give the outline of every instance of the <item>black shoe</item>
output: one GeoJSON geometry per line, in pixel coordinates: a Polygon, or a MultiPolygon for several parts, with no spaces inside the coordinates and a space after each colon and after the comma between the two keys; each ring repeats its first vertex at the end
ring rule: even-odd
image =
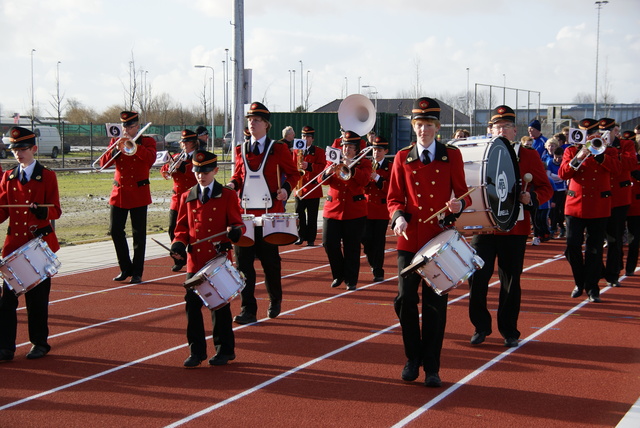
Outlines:
{"type": "Polygon", "coordinates": [[[177,264],[177,263],[173,265],[171,269],[174,272],[179,272],[184,266],[184,264],[177,264]]]}
{"type": "Polygon", "coordinates": [[[0,349],[0,363],[5,362],[12,361],[14,357],[14,352],[9,350],[4,349],[0,349]]]}
{"type": "Polygon", "coordinates": [[[588,299],[590,302],[597,303],[601,303],[602,301],[600,297],[599,296],[595,296],[589,295],[588,299]]]}
{"type": "Polygon", "coordinates": [[[419,375],[419,370],[421,366],[421,359],[409,359],[406,363],[402,371],[402,380],[409,382],[413,381],[417,379],[419,375]]]}
{"type": "Polygon", "coordinates": [[[346,289],[350,291],[356,290],[356,285],[346,284],[346,289]]]}
{"type": "Polygon", "coordinates": [[[331,287],[334,288],[335,288],[341,285],[343,281],[342,279],[334,279],[332,283],[331,282],[331,287]]]}
{"type": "Polygon", "coordinates": [[[184,367],[189,368],[193,368],[199,366],[203,360],[204,361],[206,359],[206,355],[198,356],[192,354],[183,363],[184,367]]]}
{"type": "Polygon", "coordinates": [[[505,338],[504,342],[504,346],[507,347],[517,347],[519,344],[519,342],[517,338],[505,338]]]}
{"type": "Polygon", "coordinates": [[[380,282],[384,281],[384,277],[382,276],[374,276],[373,281],[376,282],[380,282]]]}
{"type": "Polygon", "coordinates": [[[132,275],[128,272],[122,271],[119,275],[113,278],[113,281],[123,281],[127,279],[127,278],[132,275]]]}
{"type": "Polygon", "coordinates": [[[275,318],[280,314],[281,310],[281,302],[278,302],[272,301],[269,306],[267,313],[268,317],[273,319],[274,318],[275,318]]]}
{"type": "Polygon", "coordinates": [[[38,359],[43,357],[49,352],[50,348],[40,345],[34,345],[26,356],[27,359],[38,359]]]}
{"type": "Polygon", "coordinates": [[[478,332],[476,331],[473,335],[470,341],[471,345],[478,345],[484,342],[486,337],[489,333],[482,332],[478,332]]]}
{"type": "Polygon", "coordinates": [[[307,243],[307,247],[314,247],[315,245],[316,244],[312,241],[310,241],[307,243]]]}
{"type": "Polygon", "coordinates": [[[617,281],[613,281],[615,282],[607,282],[607,286],[608,285],[612,287],[620,287],[620,283],[617,281]]]}
{"type": "Polygon", "coordinates": [[[253,314],[248,313],[244,312],[241,312],[240,314],[234,317],[234,321],[235,323],[243,325],[257,322],[256,316],[253,314]]]}
{"type": "Polygon", "coordinates": [[[442,383],[438,373],[436,372],[434,373],[427,373],[425,382],[425,386],[430,387],[441,387],[442,383]]]}
{"type": "Polygon", "coordinates": [[[143,282],[141,276],[139,275],[134,275],[130,278],[132,279],[128,282],[131,284],[135,284],[143,282]]]}
{"type": "Polygon", "coordinates": [[[624,274],[627,276],[633,276],[635,275],[635,271],[628,271],[624,274]]]}
{"type": "Polygon", "coordinates": [[[302,245],[304,242],[304,240],[300,239],[299,239],[293,244],[296,245],[302,245]]]}
{"type": "Polygon", "coordinates": [[[218,353],[208,361],[209,365],[216,366],[225,365],[230,361],[235,359],[235,354],[222,354],[218,353]]]}
{"type": "Polygon", "coordinates": [[[572,292],[571,295],[572,298],[576,298],[581,296],[583,293],[583,289],[577,286],[576,286],[572,292]]]}

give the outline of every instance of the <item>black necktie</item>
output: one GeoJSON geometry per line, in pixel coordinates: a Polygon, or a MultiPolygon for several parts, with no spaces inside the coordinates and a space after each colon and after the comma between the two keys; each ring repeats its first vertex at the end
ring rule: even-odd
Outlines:
{"type": "Polygon", "coordinates": [[[209,195],[209,191],[210,191],[209,187],[205,187],[203,191],[202,202],[203,204],[207,202],[210,198],[209,195]]]}
{"type": "Polygon", "coordinates": [[[422,162],[425,164],[425,165],[430,163],[430,158],[427,150],[423,150],[421,157],[422,162]]]}
{"type": "Polygon", "coordinates": [[[259,145],[258,141],[255,141],[254,144],[253,150],[252,150],[254,155],[260,155],[260,152],[259,145]]]}
{"type": "Polygon", "coordinates": [[[23,170],[22,169],[21,174],[20,183],[24,185],[28,182],[26,175],[26,172],[23,170]]]}

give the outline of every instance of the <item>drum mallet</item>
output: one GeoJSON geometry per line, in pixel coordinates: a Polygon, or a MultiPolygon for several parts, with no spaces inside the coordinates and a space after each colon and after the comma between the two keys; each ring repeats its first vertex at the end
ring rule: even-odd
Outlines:
{"type": "Polygon", "coordinates": [[[523,191],[521,192],[526,194],[528,185],[532,180],[532,178],[533,178],[531,173],[525,173],[523,176],[522,180],[525,182],[523,191]]]}
{"type": "MultiPolygon", "coordinates": [[[[436,217],[443,212],[449,208],[445,206],[445,207],[438,211],[428,218],[425,222],[429,222],[431,220],[436,217]]],[[[471,193],[476,190],[476,187],[472,187],[472,188],[458,198],[455,199],[460,200],[461,200],[471,193]]]]}

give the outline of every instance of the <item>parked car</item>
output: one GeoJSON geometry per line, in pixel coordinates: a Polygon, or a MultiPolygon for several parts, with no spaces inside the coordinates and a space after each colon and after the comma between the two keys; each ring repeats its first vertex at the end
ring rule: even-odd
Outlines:
{"type": "Polygon", "coordinates": [[[223,138],[223,149],[225,153],[230,151],[230,149],[232,138],[232,132],[230,131],[228,132],[227,132],[223,138]]]}
{"type": "Polygon", "coordinates": [[[9,139],[9,137],[4,137],[3,135],[2,140],[0,144],[0,158],[2,159],[6,159],[7,157],[8,152],[8,148],[10,144],[9,139]]]}
{"type": "Polygon", "coordinates": [[[174,153],[179,153],[181,150],[180,144],[179,142],[182,137],[181,131],[174,131],[169,133],[164,137],[165,143],[165,150],[174,153]]]}
{"type": "Polygon", "coordinates": [[[54,127],[43,126],[39,126],[34,128],[34,132],[36,135],[36,141],[40,155],[49,156],[54,159],[58,157],[58,156],[64,148],[66,154],[70,151],[70,146],[66,145],[63,147],[58,129],[54,127]]]}
{"type": "Polygon", "coordinates": [[[157,134],[146,134],[144,135],[153,138],[156,142],[156,150],[159,151],[163,151],[168,149],[165,149],[165,138],[163,135],[157,134]]]}

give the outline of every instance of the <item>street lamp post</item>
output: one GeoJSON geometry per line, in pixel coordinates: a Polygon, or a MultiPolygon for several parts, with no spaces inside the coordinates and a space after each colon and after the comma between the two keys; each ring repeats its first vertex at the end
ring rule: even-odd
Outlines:
{"type": "Polygon", "coordinates": [[[229,99],[229,92],[228,88],[229,78],[229,49],[225,47],[225,61],[223,61],[224,87],[224,135],[226,136],[228,129],[229,99]]]}
{"type": "Polygon", "coordinates": [[[194,65],[195,68],[207,68],[212,71],[211,86],[211,140],[212,148],[211,146],[212,152],[214,149],[215,130],[214,123],[214,90],[215,72],[213,67],[206,65],[194,65]]]}
{"type": "Polygon", "coordinates": [[[503,74],[503,105],[506,104],[506,74],[503,74]]]}
{"type": "Polygon", "coordinates": [[[288,70],[289,74],[289,80],[290,78],[289,85],[289,95],[290,111],[293,111],[292,92],[292,70],[288,70]]]}
{"type": "Polygon", "coordinates": [[[605,0],[603,1],[596,1],[595,4],[598,11],[597,27],[596,48],[595,78],[594,106],[593,113],[593,117],[597,119],[597,110],[598,80],[599,46],[599,40],[600,18],[600,12],[603,6],[609,2],[605,0]]]}
{"type": "Polygon", "coordinates": [[[311,70],[307,70],[306,77],[306,90],[305,99],[306,97],[305,110],[308,111],[309,109],[309,74],[311,70]]]}
{"type": "Polygon", "coordinates": [[[304,109],[304,103],[303,99],[304,97],[303,82],[304,78],[303,67],[303,62],[304,61],[300,60],[301,70],[300,75],[301,81],[300,85],[301,85],[300,93],[301,99],[301,109],[304,109]]]}
{"type": "Polygon", "coordinates": [[[34,99],[34,82],[33,61],[33,53],[37,50],[33,49],[31,51],[31,104],[32,108],[31,115],[31,126],[32,132],[34,129],[35,104],[34,99]]]}
{"type": "Polygon", "coordinates": [[[466,99],[467,109],[467,113],[469,117],[469,122],[470,132],[474,132],[472,130],[472,123],[470,107],[470,91],[469,87],[470,83],[470,68],[468,67],[466,68],[467,74],[467,90],[466,99]]]}
{"type": "Polygon", "coordinates": [[[377,96],[378,92],[376,87],[373,85],[363,85],[360,87],[364,88],[368,88],[369,90],[369,95],[375,95],[375,106],[377,112],[377,102],[378,98],[377,96]],[[374,91],[370,90],[373,89],[374,91]]]}

